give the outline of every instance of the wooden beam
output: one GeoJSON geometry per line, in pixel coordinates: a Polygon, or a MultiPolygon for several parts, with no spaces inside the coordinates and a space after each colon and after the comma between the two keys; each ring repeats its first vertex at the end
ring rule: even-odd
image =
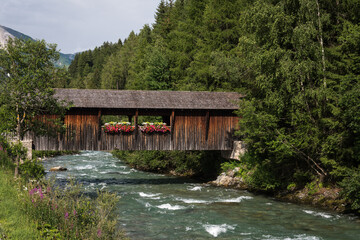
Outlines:
{"type": "Polygon", "coordinates": [[[209,128],[210,116],[210,112],[209,109],[206,113],[205,118],[205,139],[207,142],[208,138],[209,128]]]}
{"type": "Polygon", "coordinates": [[[101,138],[101,130],[102,132],[101,125],[101,119],[102,111],[100,108],[98,111],[98,117],[97,115],[98,119],[98,129],[97,136],[99,142],[101,138]]]}
{"type": "Polygon", "coordinates": [[[138,131],[139,127],[138,126],[138,118],[139,112],[137,108],[136,110],[134,119],[135,129],[135,143],[136,145],[134,146],[138,146],[138,133],[139,135],[138,131]]]}
{"type": "Polygon", "coordinates": [[[173,141],[173,137],[175,128],[175,110],[172,110],[171,116],[170,119],[171,135],[171,141],[173,141]]]}

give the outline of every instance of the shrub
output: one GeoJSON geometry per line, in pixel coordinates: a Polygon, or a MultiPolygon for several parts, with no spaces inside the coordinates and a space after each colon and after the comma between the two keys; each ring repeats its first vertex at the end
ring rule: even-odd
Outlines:
{"type": "Polygon", "coordinates": [[[8,156],[6,152],[2,151],[0,151],[0,164],[1,168],[6,169],[14,170],[15,166],[12,160],[8,156]]]}
{"type": "Polygon", "coordinates": [[[19,169],[20,171],[21,176],[26,180],[33,179],[39,180],[40,179],[45,175],[45,170],[42,164],[41,164],[37,161],[30,160],[26,160],[23,164],[21,164],[19,169]]]}
{"type": "Polygon", "coordinates": [[[356,169],[352,170],[348,170],[348,176],[343,179],[339,184],[342,188],[341,194],[343,197],[351,202],[351,208],[359,213],[360,213],[360,169],[356,169]]]}
{"type": "Polygon", "coordinates": [[[219,173],[220,165],[224,160],[221,156],[220,151],[113,151],[112,154],[120,159],[124,160],[128,164],[138,169],[146,171],[162,173],[168,173],[174,170],[176,174],[186,176],[197,177],[209,180],[210,179],[216,178],[219,173]]]}
{"type": "Polygon", "coordinates": [[[60,151],[54,150],[45,150],[47,151],[39,150],[33,150],[32,155],[34,160],[35,159],[47,157],[52,157],[65,155],[78,154],[79,152],[80,151],[64,150],[60,151]]]}

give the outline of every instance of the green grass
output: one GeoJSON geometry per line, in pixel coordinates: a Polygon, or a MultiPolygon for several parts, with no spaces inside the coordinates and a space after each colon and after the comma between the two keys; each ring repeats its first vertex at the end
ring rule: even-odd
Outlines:
{"type": "Polygon", "coordinates": [[[17,239],[21,240],[25,239],[29,240],[34,239],[39,239],[40,237],[35,224],[29,220],[28,216],[24,212],[22,209],[22,205],[18,197],[18,184],[14,181],[13,174],[5,171],[0,168],[0,233],[0,239],[17,239]]]}

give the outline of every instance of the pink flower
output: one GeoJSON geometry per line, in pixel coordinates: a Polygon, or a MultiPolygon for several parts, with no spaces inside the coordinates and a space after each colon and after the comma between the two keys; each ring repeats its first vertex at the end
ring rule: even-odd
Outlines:
{"type": "Polygon", "coordinates": [[[98,238],[100,238],[102,233],[100,228],[99,230],[98,228],[97,233],[98,238]]]}
{"type": "Polygon", "coordinates": [[[67,212],[65,212],[65,220],[67,220],[69,216],[69,213],[67,212]]]}

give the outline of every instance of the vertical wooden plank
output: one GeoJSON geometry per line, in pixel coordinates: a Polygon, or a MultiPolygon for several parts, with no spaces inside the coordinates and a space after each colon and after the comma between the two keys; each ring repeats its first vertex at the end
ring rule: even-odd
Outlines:
{"type": "Polygon", "coordinates": [[[174,129],[175,125],[175,111],[173,108],[171,115],[170,121],[171,133],[171,140],[173,140],[174,133],[175,127],[174,129]]]}
{"type": "Polygon", "coordinates": [[[208,111],[210,110],[206,111],[205,122],[205,139],[207,142],[208,138],[209,129],[210,117],[210,111],[208,111]]]}
{"type": "Polygon", "coordinates": [[[138,129],[139,131],[138,122],[138,114],[139,112],[137,108],[136,110],[134,119],[135,129],[135,140],[134,142],[135,146],[138,146],[138,141],[139,133],[138,129]]]}

